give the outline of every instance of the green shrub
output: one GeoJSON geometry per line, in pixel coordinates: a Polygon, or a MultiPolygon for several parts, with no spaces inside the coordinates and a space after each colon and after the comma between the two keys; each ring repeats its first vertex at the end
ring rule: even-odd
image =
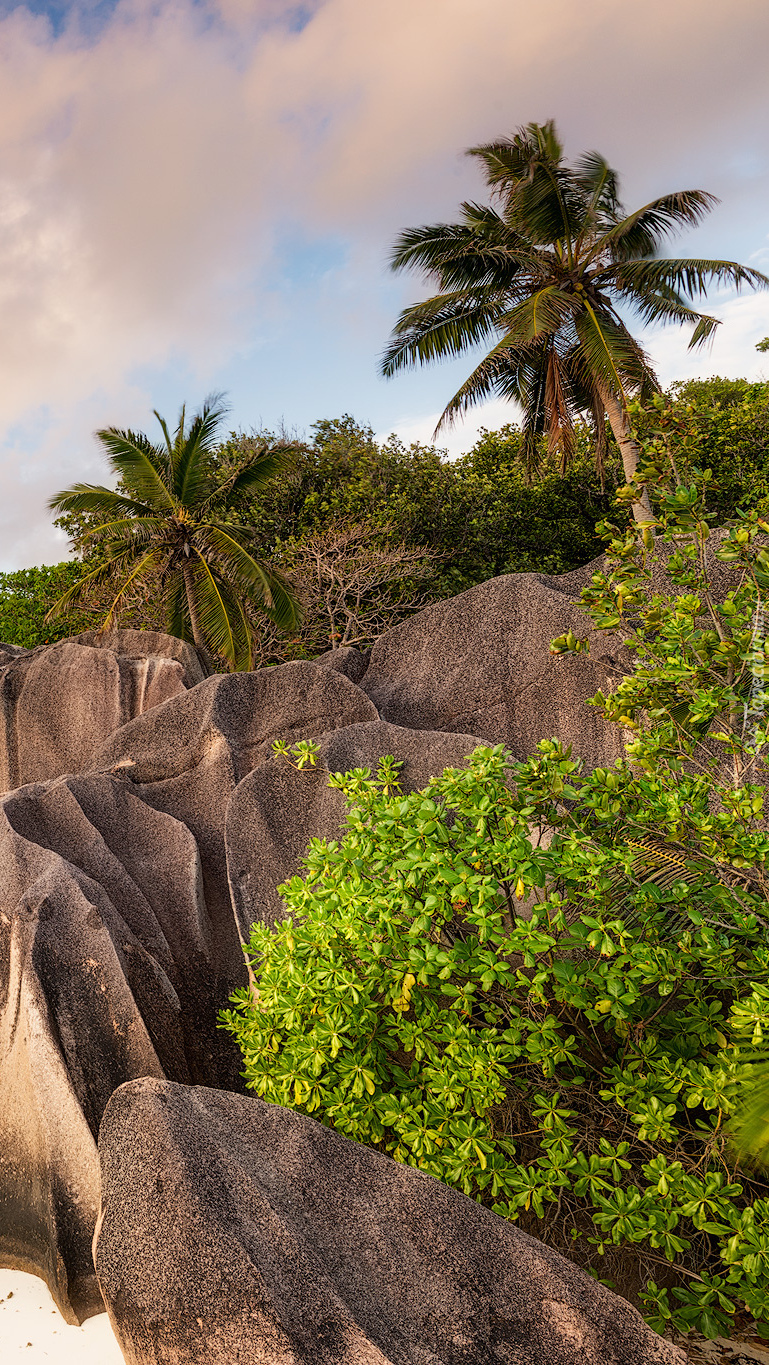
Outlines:
{"type": "MultiPolygon", "coordinates": [[[[764,816],[767,741],[763,602],[769,583],[768,525],[754,512],[741,514],[715,554],[732,568],[734,586],[717,598],[701,475],[687,487],[676,480],[675,429],[662,409],[648,436],[638,480],[651,488],[658,513],[657,542],[642,527],[608,528],[610,554],[582,598],[598,629],[621,629],[635,655],[635,669],[597,706],[629,732],[627,760],[589,774],[556,740],[543,742],[528,763],[514,763],[501,747],[482,749],[411,796],[399,791],[394,761],[329,779],[347,798],[346,828],[339,841],[312,840],[301,874],[281,889],[288,918],[273,931],[255,925],[248,950],[256,985],[235,995],[223,1021],[242,1047],[247,1085],[263,1098],[305,1111],[347,1135],[419,1167],[525,1226],[641,1300],[651,1324],[718,1335],[745,1313],[769,1336],[769,1189],[758,1173],[741,1170],[728,1131],[769,1030],[768,845],[764,816]],[[665,544],[669,592],[651,590],[655,556],[665,544]]],[[[552,644],[556,654],[585,648],[571,632],[552,644]]]]}
{"type": "Polygon", "coordinates": [[[46,623],[45,616],[54,603],[75,581],[83,569],[78,561],[68,561],[57,565],[38,567],[0,574],[0,641],[27,648],[49,643],[90,628],[93,623],[93,614],[82,611],[66,622],[46,623]]]}
{"type": "MultiPolygon", "coordinates": [[[[512,1220],[531,1208],[551,1242],[557,1221],[579,1245],[576,1259],[594,1267],[612,1247],[636,1246],[649,1275],[643,1291],[653,1322],[723,1331],[740,1303],[769,1327],[769,1203],[756,1198],[756,1184],[731,1172],[722,1130],[749,1072],[756,1036],[769,1028],[769,958],[760,896],[727,887],[707,865],[647,883],[641,875],[659,834],[661,792],[654,778],[635,778],[626,765],[580,779],[575,762],[555,744],[542,744],[539,757],[511,768],[502,748],[476,750],[466,769],[449,770],[420,792],[405,796],[393,787],[392,767],[331,778],[348,799],[347,830],[340,842],[312,841],[302,875],[281,888],[289,918],[273,932],[255,925],[248,951],[259,984],[256,995],[240,991],[224,1018],[242,1048],[248,1086],[270,1102],[289,1105],[456,1186],[512,1220]],[[549,847],[532,848],[529,833],[557,826],[549,847]]],[[[707,793],[693,781],[680,791],[690,813],[706,819],[707,793]]]]}

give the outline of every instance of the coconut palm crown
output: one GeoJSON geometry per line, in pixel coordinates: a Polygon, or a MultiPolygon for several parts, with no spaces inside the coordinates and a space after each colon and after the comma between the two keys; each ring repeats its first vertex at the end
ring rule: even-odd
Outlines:
{"type": "MultiPolygon", "coordinates": [[[[529,469],[535,465],[538,440],[543,434],[565,470],[575,450],[575,419],[586,416],[594,428],[597,469],[602,476],[606,454],[606,416],[620,447],[626,479],[631,480],[639,457],[628,416],[628,402],[660,388],[649,358],[622,318],[633,312],[641,323],[692,324],[691,348],[710,340],[719,321],[693,307],[711,283],[766,288],[769,280],[758,271],[726,260],[660,259],[657,254],[669,233],[696,225],[718,200],[700,189],[666,194],[628,215],[619,198],[619,178],[599,153],[587,152],[572,166],[566,164],[554,122],[522,126],[513,136],[467,150],[482,163],[493,203],[463,202],[461,221],[405,230],[396,242],[390,261],[394,270],[417,267],[441,292],[402,311],[381,364],[384,375],[493,344],[445,408],[436,430],[494,394],[518,402],[523,410],[524,448],[529,469]]],[[[646,496],[634,509],[639,521],[650,518],[646,496]]]]}
{"type": "Polygon", "coordinates": [[[164,438],[155,445],[145,434],[111,427],[96,433],[118,482],[118,489],[80,483],[52,497],[48,507],[57,512],[89,514],[90,525],[75,540],[76,549],[100,549],[100,563],[87,572],[56,602],[48,617],[63,615],[70,606],[105,586],[115,593],[99,629],[111,628],[128,593],[144,581],[160,591],[165,609],[167,632],[194,644],[204,658],[217,654],[233,670],[249,669],[252,662],[254,610],[259,609],[281,628],[292,628],[300,618],[297,603],[281,577],[253,555],[253,532],[235,519],[238,497],[255,491],[285,468],[291,456],[291,447],[247,443],[241,460],[224,472],[213,458],[216,431],[227,409],[219,395],[211,395],[187,427],[184,407],[173,436],[163,418],[155,411],[164,438]]]}

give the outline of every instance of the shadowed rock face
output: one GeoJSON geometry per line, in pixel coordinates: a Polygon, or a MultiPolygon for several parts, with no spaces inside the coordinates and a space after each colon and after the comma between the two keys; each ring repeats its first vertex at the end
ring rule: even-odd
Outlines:
{"type": "Polygon", "coordinates": [[[121,629],[106,632],[88,631],[70,638],[72,643],[110,650],[117,655],[132,658],[143,659],[149,656],[174,660],[181,664],[183,685],[188,688],[204,680],[208,675],[202,664],[195,648],[186,642],[161,632],[129,629],[121,629]]]}
{"type": "Polygon", "coordinates": [[[17,655],[0,667],[0,791],[8,791],[31,782],[42,781],[70,772],[87,770],[100,743],[127,721],[184,690],[184,667],[173,658],[123,656],[103,647],[98,649],[66,641],[17,655]]]}
{"type": "MultiPolygon", "coordinates": [[[[240,1089],[240,1057],[232,1040],[215,1026],[217,1012],[247,975],[227,885],[223,827],[227,803],[239,779],[270,753],[272,738],[314,737],[335,725],[369,721],[377,714],[364,694],[339,673],[301,664],[244,676],[212,678],[140,715],[110,738],[105,755],[83,759],[95,771],[20,787],[0,800],[0,1262],[42,1274],[67,1320],[78,1321],[102,1309],[89,1249],[97,1212],[98,1176],[95,1142],[103,1110],[113,1090],[131,1077],[148,1075],[240,1089]]],[[[101,679],[117,657],[111,651],[72,646],[101,679]]]]}
{"type": "Polygon", "coordinates": [[[232,901],[242,940],[247,943],[251,926],[257,919],[271,925],[285,916],[276,888],[296,873],[311,837],[336,838],[344,822],[345,803],[341,792],[328,787],[329,772],[345,772],[360,766],[375,770],[380,758],[390,754],[403,761],[399,776],[404,791],[414,791],[447,767],[460,766],[480,742],[474,736],[409,730],[378,720],[334,730],[321,738],[319,765],[298,770],[281,757],[274,757],[248,775],[234,791],[227,810],[226,827],[227,869],[232,901]]]}
{"type": "Polygon", "coordinates": [[[221,983],[221,1004],[235,985],[245,982],[244,958],[228,890],[224,832],[226,810],[233,791],[245,776],[272,756],[272,741],[317,738],[334,729],[378,719],[374,705],[342,674],[301,661],[248,674],[215,676],[123,727],[103,746],[96,759],[99,767],[119,770],[144,802],[181,820],[193,834],[200,850],[206,899],[212,922],[214,968],[221,983]]]}
{"type": "Polygon", "coordinates": [[[685,1355],[651,1331],[632,1307],[514,1226],[432,1178],[355,1144],[304,1116],[249,1098],[146,1079],[127,1083],[112,1096],[98,1137],[102,1171],[102,1211],[94,1249],[98,1278],[118,1340],[130,1365],[381,1365],[682,1365],[685,1355]]]}
{"type": "Polygon", "coordinates": [[[216,1084],[236,1083],[238,1059],[215,1024],[210,958],[211,937],[196,845],[186,826],[147,807],[113,777],[97,774],[23,787],[0,802],[0,1263],[42,1274],[67,1321],[78,1321],[103,1309],[90,1254],[99,1190],[96,1137],[104,1108],[113,1090],[129,1078],[148,1075],[216,1084]]]}
{"type": "Polygon", "coordinates": [[[486,742],[504,743],[518,759],[530,756],[540,739],[557,736],[592,766],[611,764],[622,755],[621,733],[585,703],[599,689],[608,690],[627,667],[620,641],[604,634],[595,637],[594,658],[584,654],[565,657],[549,655],[550,640],[572,628],[577,636],[590,635],[589,624],[576,603],[582,579],[572,574],[561,580],[533,574],[513,574],[490,580],[446,601],[436,603],[385,633],[375,644],[360,685],[375,704],[382,718],[405,727],[481,734],[486,742]]]}

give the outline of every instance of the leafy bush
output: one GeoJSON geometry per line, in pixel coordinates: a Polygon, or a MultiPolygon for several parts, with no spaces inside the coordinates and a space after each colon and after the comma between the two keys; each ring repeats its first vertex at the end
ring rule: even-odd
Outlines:
{"type": "MultiPolygon", "coordinates": [[[[466,769],[449,770],[412,796],[397,791],[392,764],[330,778],[348,801],[347,828],[340,842],[312,841],[302,875],[281,888],[289,918],[272,932],[256,924],[247,950],[259,983],[256,995],[240,991],[224,1019],[242,1048],[248,1086],[265,1099],[300,1109],[463,1190],[512,1220],[533,1209],[551,1243],[573,1238],[577,1260],[594,1267],[615,1247],[638,1248],[650,1320],[717,1334],[743,1305],[769,1327],[769,1202],[758,1198],[756,1182],[732,1173],[722,1130],[750,1070],[756,1036],[769,1027],[769,956],[763,898],[725,884],[708,860],[658,849],[662,809],[666,836],[675,839],[676,813],[670,792],[655,777],[635,777],[626,764],[581,778],[577,763],[554,742],[528,763],[511,765],[501,747],[476,750],[466,769]]],[[[693,778],[678,794],[687,822],[709,819],[707,793],[693,778]]]]}
{"type": "MultiPolygon", "coordinates": [[[[718,1334],[747,1312],[769,1336],[769,1189],[758,1174],[740,1169],[727,1133],[769,1028],[768,837],[764,817],[767,735],[764,713],[767,648],[760,625],[769,576],[768,523],[745,512],[713,551],[701,487],[678,483],[668,415],[660,409],[638,473],[658,508],[658,541],[644,528],[611,529],[607,570],[596,574],[582,601],[598,628],[623,630],[637,664],[613,694],[594,703],[629,732],[627,760],[590,774],[554,739],[526,763],[513,763],[501,747],[482,749],[411,796],[399,791],[394,761],[329,779],[347,798],[346,828],[339,841],[312,840],[301,873],[281,889],[288,918],[272,932],[256,924],[248,949],[257,986],[236,994],[222,1021],[242,1046],[247,1084],[268,1101],[290,1105],[428,1172],[531,1228],[593,1270],[614,1275],[624,1293],[638,1293],[652,1325],[718,1334]],[[715,593],[714,562],[729,566],[733,586],[715,593]]],[[[554,652],[580,651],[587,643],[571,634],[553,643],[554,652]]]]}
{"type": "Polygon", "coordinates": [[[45,616],[54,603],[76,580],[82,570],[78,562],[68,561],[57,565],[38,567],[0,574],[0,641],[27,648],[53,642],[66,636],[88,629],[94,624],[93,613],[81,611],[68,622],[46,623],[45,616]]]}

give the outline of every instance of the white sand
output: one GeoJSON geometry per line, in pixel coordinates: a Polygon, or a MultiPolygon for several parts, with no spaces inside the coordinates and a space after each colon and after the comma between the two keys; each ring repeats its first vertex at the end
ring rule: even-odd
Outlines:
{"type": "Polygon", "coordinates": [[[18,1360],[30,1365],[46,1362],[57,1365],[125,1365],[106,1313],[88,1319],[82,1327],[71,1326],[65,1322],[56,1308],[45,1283],[34,1276],[0,1269],[0,1360],[3,1365],[14,1365],[18,1360]]]}

